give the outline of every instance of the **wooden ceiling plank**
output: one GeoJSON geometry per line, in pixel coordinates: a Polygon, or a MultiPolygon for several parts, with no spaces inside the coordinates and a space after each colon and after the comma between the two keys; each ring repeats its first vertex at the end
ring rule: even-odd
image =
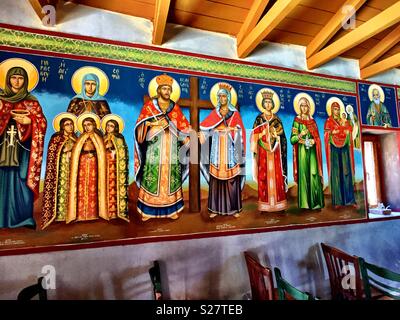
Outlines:
{"type": "Polygon", "coordinates": [[[341,9],[345,0],[332,0],[326,1],[306,0],[302,0],[301,5],[304,6],[311,8],[319,9],[320,10],[329,12],[334,13],[341,9]]]}
{"type": "Polygon", "coordinates": [[[320,31],[306,48],[306,57],[308,58],[325,46],[329,40],[333,37],[342,26],[343,22],[348,16],[348,11],[341,10],[346,6],[352,6],[356,12],[367,0],[347,0],[341,8],[336,13],[331,19],[320,31]]]}
{"type": "Polygon", "coordinates": [[[380,13],[373,18],[363,24],[345,35],[330,45],[307,59],[308,68],[313,69],[320,66],[325,63],[338,56],[344,52],[354,47],[384,30],[399,22],[400,20],[400,1],[380,13]]]}
{"type": "Polygon", "coordinates": [[[237,34],[241,27],[241,23],[225,20],[218,18],[201,15],[197,15],[192,13],[187,12],[178,10],[172,10],[169,17],[169,22],[187,26],[204,30],[222,33],[228,34],[233,36],[237,34]]]}
{"type": "Polygon", "coordinates": [[[360,69],[362,69],[368,66],[374,62],[385,53],[397,44],[400,40],[400,25],[398,25],[395,29],[376,45],[367,52],[364,56],[360,58],[359,65],[360,63],[360,69]]]}
{"type": "Polygon", "coordinates": [[[256,26],[265,9],[269,2],[269,0],[255,0],[252,5],[237,35],[237,44],[239,45],[247,34],[251,30],[256,26]]]}
{"type": "Polygon", "coordinates": [[[399,0],[369,0],[368,2],[368,6],[378,9],[383,10],[397,2],[399,0]]]}
{"type": "Polygon", "coordinates": [[[291,11],[291,12],[287,14],[287,17],[296,19],[307,22],[311,22],[317,24],[324,25],[330,20],[333,15],[331,12],[329,12],[304,6],[300,4],[295,8],[291,11]]]}
{"type": "Polygon", "coordinates": [[[211,2],[217,3],[231,5],[229,6],[234,6],[240,8],[249,10],[252,4],[252,1],[246,0],[208,0],[211,2]]]}
{"type": "Polygon", "coordinates": [[[155,12],[153,24],[153,38],[152,43],[156,45],[161,45],[162,43],[164,33],[168,15],[170,4],[170,0],[156,0],[155,8],[155,12]]]}
{"type": "Polygon", "coordinates": [[[241,59],[242,58],[246,57],[250,52],[254,50],[257,45],[287,16],[287,14],[291,11],[298,5],[301,0],[278,0],[264,16],[258,23],[255,27],[243,40],[239,45],[237,49],[238,55],[241,59]]]}
{"type": "Polygon", "coordinates": [[[189,0],[175,0],[172,5],[171,11],[174,10],[178,10],[185,11],[190,13],[206,15],[212,17],[216,17],[241,23],[243,23],[247,15],[248,10],[230,5],[212,2],[207,0],[195,0],[197,1],[189,0]]]}
{"type": "Polygon", "coordinates": [[[396,54],[383,60],[370,65],[360,70],[360,75],[362,79],[366,79],[371,78],[371,77],[386,71],[400,66],[400,53],[396,54]]]}
{"type": "Polygon", "coordinates": [[[305,46],[311,41],[313,37],[302,34],[296,34],[292,32],[288,32],[284,30],[280,30],[279,27],[278,27],[271,32],[266,39],[268,41],[277,43],[292,44],[296,45],[305,46]]]}
{"type": "Polygon", "coordinates": [[[133,0],[117,1],[91,0],[78,0],[80,1],[75,0],[76,3],[105,10],[116,12],[123,14],[145,18],[150,20],[154,20],[155,5],[149,3],[138,1],[133,0]]]}
{"type": "Polygon", "coordinates": [[[290,32],[307,35],[314,37],[316,36],[321,29],[320,25],[295,19],[287,17],[283,19],[283,20],[277,27],[276,29],[284,30],[290,32]]]}
{"type": "Polygon", "coordinates": [[[400,44],[395,46],[387,52],[381,57],[377,60],[380,61],[378,60],[383,60],[393,55],[398,53],[399,51],[400,53],[400,44]]]}

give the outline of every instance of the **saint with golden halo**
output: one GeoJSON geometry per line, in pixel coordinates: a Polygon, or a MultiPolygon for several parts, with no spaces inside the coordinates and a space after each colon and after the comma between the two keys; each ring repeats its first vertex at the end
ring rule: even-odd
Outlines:
{"type": "Polygon", "coordinates": [[[366,119],[368,125],[375,126],[392,127],[391,117],[389,112],[387,108],[384,103],[385,99],[385,95],[382,87],[376,84],[371,84],[368,90],[368,94],[370,101],[370,103],[367,114],[366,119]]]}
{"type": "Polygon", "coordinates": [[[177,219],[184,206],[182,184],[187,177],[189,168],[187,159],[189,150],[189,133],[190,125],[177,103],[179,99],[180,89],[177,81],[167,74],[161,74],[152,79],[149,84],[149,95],[152,99],[144,104],[135,126],[135,147],[134,158],[135,180],[139,188],[137,210],[143,221],[153,218],[166,218],[177,219]]]}
{"type": "Polygon", "coordinates": [[[65,222],[68,210],[68,203],[70,184],[70,174],[72,150],[77,140],[76,131],[77,133],[77,117],[73,114],[64,112],[59,114],[54,118],[53,125],[55,132],[52,136],[48,145],[45,180],[43,193],[42,216],[41,227],[43,229],[47,227],[54,221],[65,222]]]}
{"type": "Polygon", "coordinates": [[[0,228],[12,228],[24,226],[35,228],[36,224],[33,215],[33,205],[39,194],[39,186],[45,135],[47,126],[47,122],[39,102],[35,96],[31,94],[38,82],[39,74],[37,68],[28,60],[17,58],[11,58],[0,63],[0,186],[0,228]]]}
{"type": "Polygon", "coordinates": [[[208,210],[210,214],[210,218],[214,218],[218,215],[232,215],[239,218],[242,208],[242,192],[245,182],[245,145],[246,135],[244,126],[239,112],[236,107],[237,99],[237,95],[235,90],[229,83],[223,82],[218,82],[210,89],[210,99],[215,107],[205,119],[200,124],[200,141],[202,145],[200,168],[202,173],[209,185],[208,210]]]}
{"type": "Polygon", "coordinates": [[[352,136],[353,128],[350,121],[342,115],[347,115],[344,104],[338,97],[331,97],[327,102],[327,112],[329,116],[324,125],[324,137],[327,165],[329,179],[329,183],[332,196],[332,205],[336,210],[342,206],[352,205],[356,207],[356,203],[354,191],[354,176],[355,172],[354,157],[354,146],[352,136]]]}
{"type": "Polygon", "coordinates": [[[88,112],[80,115],[77,120],[77,127],[81,134],[74,145],[71,156],[71,163],[69,183],[68,209],[66,219],[66,224],[75,221],[85,221],[98,219],[100,217],[109,221],[107,201],[107,165],[106,152],[101,131],[99,130],[100,126],[100,119],[95,113],[88,112]]]}
{"type": "Polygon", "coordinates": [[[279,97],[275,91],[269,88],[264,88],[259,90],[256,96],[256,105],[261,112],[254,121],[252,134],[250,139],[253,158],[253,179],[258,183],[258,207],[259,211],[273,212],[287,210],[287,198],[286,194],[287,188],[287,141],[282,122],[276,114],[280,106],[280,101],[279,97]]]}
{"type": "Polygon", "coordinates": [[[106,151],[107,163],[107,186],[108,214],[110,219],[119,218],[129,222],[128,207],[129,164],[128,147],[122,134],[124,127],[124,122],[122,118],[115,114],[109,114],[104,117],[101,122],[101,127],[104,134],[103,138],[106,151]]]}
{"type": "Polygon", "coordinates": [[[303,92],[296,95],[294,99],[294,109],[297,114],[293,122],[291,136],[290,140],[293,146],[293,167],[294,179],[298,186],[298,207],[302,209],[313,209],[318,210],[324,208],[323,180],[322,157],[322,150],[321,141],[317,125],[312,116],[315,111],[315,104],[313,98],[308,94],[303,92]]]}
{"type": "Polygon", "coordinates": [[[109,80],[105,72],[96,67],[86,66],[75,71],[72,77],[71,82],[72,87],[76,94],[70,102],[67,111],[78,116],[85,112],[91,112],[98,115],[101,119],[107,114],[111,114],[111,110],[105,97],[104,97],[108,90],[109,86],[109,80]]]}

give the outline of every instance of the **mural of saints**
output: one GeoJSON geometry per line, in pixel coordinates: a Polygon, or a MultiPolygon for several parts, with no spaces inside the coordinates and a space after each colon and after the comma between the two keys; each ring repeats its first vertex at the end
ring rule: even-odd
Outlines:
{"type": "Polygon", "coordinates": [[[104,144],[102,134],[99,130],[100,126],[100,120],[98,116],[92,113],[85,113],[78,117],[77,124],[78,130],[82,133],[77,140],[72,150],[70,176],[70,189],[68,201],[68,210],[66,220],[66,224],[75,221],[84,221],[97,219],[100,217],[104,219],[109,220],[107,204],[107,180],[106,176],[107,170],[106,150],[104,144]]]}
{"type": "Polygon", "coordinates": [[[106,74],[101,70],[95,67],[82,67],[73,74],[71,81],[72,87],[76,94],[70,102],[68,107],[67,112],[72,113],[78,116],[85,112],[91,112],[97,114],[101,119],[106,115],[111,113],[108,103],[104,96],[107,93],[109,85],[109,80],[106,74]]]}
{"type": "Polygon", "coordinates": [[[294,100],[294,109],[298,115],[294,120],[292,127],[292,131],[290,140],[293,146],[293,165],[294,179],[298,187],[298,207],[304,209],[320,209],[324,207],[323,180],[322,157],[322,147],[317,125],[312,116],[315,110],[315,104],[311,96],[305,93],[298,93],[294,100]]]}
{"type": "Polygon", "coordinates": [[[368,95],[371,102],[368,111],[366,118],[368,125],[377,126],[390,127],[392,126],[391,119],[389,112],[387,108],[384,104],[385,96],[383,89],[379,86],[373,83],[368,90],[368,95]]]}
{"type": "Polygon", "coordinates": [[[329,116],[325,123],[324,130],[324,138],[329,179],[332,196],[332,206],[336,209],[342,206],[351,205],[356,206],[356,202],[354,192],[354,174],[355,170],[354,157],[354,146],[352,136],[353,129],[349,121],[340,115],[346,115],[344,104],[339,98],[333,97],[328,100],[326,108],[329,116]]]}
{"type": "Polygon", "coordinates": [[[276,93],[271,89],[265,88],[259,91],[256,96],[256,103],[259,109],[262,113],[257,116],[253,125],[253,129],[251,137],[251,148],[253,155],[253,177],[258,185],[258,209],[261,211],[273,212],[287,209],[287,198],[286,194],[287,188],[287,142],[282,122],[276,114],[280,106],[280,100],[276,93]]]}
{"type": "Polygon", "coordinates": [[[153,98],[144,104],[135,127],[135,157],[134,161],[135,179],[139,188],[137,210],[143,221],[153,218],[166,218],[177,219],[184,206],[182,184],[187,177],[189,167],[187,162],[189,147],[189,132],[190,126],[188,121],[183,114],[177,102],[180,96],[180,88],[176,80],[164,73],[152,79],[149,84],[149,96],[153,98]]]}
{"type": "Polygon", "coordinates": [[[46,228],[54,221],[64,221],[65,223],[68,209],[68,202],[70,171],[72,150],[77,139],[75,132],[77,129],[77,120],[76,116],[70,113],[61,113],[54,118],[53,125],[55,132],[51,138],[48,146],[45,181],[44,185],[42,211],[42,229],[46,228]]]}
{"type": "Polygon", "coordinates": [[[109,114],[102,119],[101,126],[105,136],[103,138],[106,151],[107,169],[106,178],[107,176],[107,188],[108,210],[109,219],[120,218],[129,222],[128,207],[129,162],[128,153],[128,148],[123,135],[124,123],[121,117],[115,114],[109,114]]]}
{"type": "Polygon", "coordinates": [[[47,123],[38,99],[30,92],[35,88],[39,78],[38,71],[33,64],[26,60],[13,58],[3,61],[0,65],[0,85],[2,90],[0,94],[0,228],[14,228],[23,226],[35,228],[36,224],[33,218],[33,204],[39,195],[39,185],[44,143],[44,136],[46,131],[47,123]]]}
{"type": "Polygon", "coordinates": [[[245,130],[241,117],[238,111],[235,107],[237,99],[236,91],[227,83],[221,82],[214,85],[210,92],[210,98],[215,108],[200,125],[200,130],[199,138],[202,145],[200,169],[202,173],[209,185],[208,209],[210,212],[210,218],[214,218],[218,215],[233,215],[238,218],[242,209],[242,191],[244,187],[245,179],[245,141],[246,137],[245,130]]]}

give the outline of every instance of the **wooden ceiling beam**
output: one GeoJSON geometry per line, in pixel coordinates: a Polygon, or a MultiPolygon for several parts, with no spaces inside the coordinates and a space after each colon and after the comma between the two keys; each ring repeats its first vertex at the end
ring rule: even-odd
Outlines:
{"type": "Polygon", "coordinates": [[[360,75],[362,79],[366,79],[371,78],[371,77],[384,72],[393,68],[399,67],[400,65],[400,52],[396,54],[383,60],[370,65],[360,70],[360,75]]]}
{"type": "Polygon", "coordinates": [[[400,21],[400,1],[399,1],[356,28],[317,53],[307,58],[307,65],[309,69],[314,69],[329,61],[350,49],[356,46],[384,30],[392,26],[400,21]]]}
{"type": "Polygon", "coordinates": [[[332,18],[324,26],[314,38],[307,46],[306,51],[306,57],[308,58],[317,52],[326,45],[331,38],[337,33],[342,26],[344,21],[348,19],[348,12],[344,10],[345,6],[349,6],[353,7],[356,12],[367,0],[347,0],[343,5],[340,10],[338,10],[332,18]]]}
{"type": "Polygon", "coordinates": [[[42,8],[47,5],[52,5],[55,7],[57,6],[58,0],[29,0],[30,3],[34,10],[38,16],[41,21],[45,16],[46,14],[42,12],[42,8]]]}
{"type": "Polygon", "coordinates": [[[167,21],[168,14],[170,6],[170,0],[156,0],[155,7],[155,13],[153,23],[153,38],[152,43],[156,45],[161,45],[162,43],[164,33],[167,21]]]}
{"type": "Polygon", "coordinates": [[[255,49],[260,42],[277,27],[278,24],[299,4],[301,0],[278,0],[257,24],[252,31],[250,31],[238,46],[237,51],[239,57],[244,58],[255,49]]]}
{"type": "Polygon", "coordinates": [[[359,61],[360,69],[363,69],[373,63],[393,47],[400,41],[400,24],[390,33],[376,45],[368,51],[365,55],[361,57],[359,61]]]}
{"type": "Polygon", "coordinates": [[[237,35],[237,44],[239,45],[247,34],[250,31],[256,26],[264,11],[269,2],[269,0],[254,0],[254,1],[241,27],[237,35]]]}

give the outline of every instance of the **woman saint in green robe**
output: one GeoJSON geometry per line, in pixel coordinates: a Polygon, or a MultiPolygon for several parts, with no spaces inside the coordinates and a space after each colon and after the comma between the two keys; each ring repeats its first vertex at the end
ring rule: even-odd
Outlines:
{"type": "Polygon", "coordinates": [[[311,105],[308,97],[301,97],[298,102],[299,115],[294,120],[292,127],[292,131],[290,140],[293,146],[293,163],[294,179],[298,186],[298,207],[302,209],[322,209],[324,206],[323,183],[322,158],[322,151],[320,138],[317,125],[311,114],[311,105]]]}

